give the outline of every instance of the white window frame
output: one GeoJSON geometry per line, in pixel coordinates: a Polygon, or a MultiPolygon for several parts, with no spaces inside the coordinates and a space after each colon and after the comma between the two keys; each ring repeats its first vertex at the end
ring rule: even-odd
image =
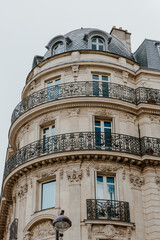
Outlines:
{"type": "Polygon", "coordinates": [[[110,185],[114,185],[114,189],[115,199],[112,200],[116,200],[118,199],[117,184],[117,179],[116,175],[104,174],[100,174],[102,173],[97,172],[96,177],[95,175],[96,179],[96,182],[95,180],[96,184],[96,199],[100,199],[98,198],[97,197],[98,186],[97,177],[103,177],[103,184],[102,182],[103,187],[103,191],[104,197],[103,199],[110,200],[107,195],[107,186],[110,185]],[[107,183],[107,177],[115,178],[114,179],[114,184],[112,183],[107,183]]]}
{"type": "Polygon", "coordinates": [[[95,122],[98,121],[100,121],[100,128],[102,133],[104,133],[104,129],[107,128],[107,129],[111,129],[111,134],[112,132],[112,120],[110,119],[103,120],[98,118],[95,118],[94,125],[94,130],[95,132],[95,127],[97,127],[99,126],[95,126],[95,122]],[[104,122],[110,122],[111,126],[109,127],[104,127],[104,122]]]}
{"type": "Polygon", "coordinates": [[[106,50],[105,45],[105,39],[103,37],[99,36],[93,36],[91,39],[91,46],[92,50],[106,51],[104,50],[106,50]],[[96,49],[94,49],[93,50],[92,45],[96,45],[96,49]],[[101,50],[99,49],[101,45],[102,47],[103,45],[103,50],[101,50]],[[93,39],[96,39],[96,42],[93,42],[93,39]],[[103,43],[100,43],[99,40],[103,41],[103,43]]]}
{"type": "Polygon", "coordinates": [[[52,50],[52,54],[55,55],[65,52],[65,49],[64,42],[60,40],[61,41],[57,41],[53,46],[52,50]],[[55,50],[56,46],[58,50],[55,50]]]}

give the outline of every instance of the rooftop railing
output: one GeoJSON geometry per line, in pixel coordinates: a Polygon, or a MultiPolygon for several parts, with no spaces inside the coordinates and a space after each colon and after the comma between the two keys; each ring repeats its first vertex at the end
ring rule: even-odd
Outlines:
{"type": "Polygon", "coordinates": [[[130,222],[130,215],[129,208],[129,204],[128,202],[112,200],[98,199],[87,199],[87,219],[90,220],[106,220],[117,221],[126,222],[130,222]]]}
{"type": "Polygon", "coordinates": [[[67,98],[84,97],[96,97],[111,98],[120,100],[128,102],[135,104],[145,103],[152,104],[160,104],[160,90],[147,88],[139,88],[135,89],[122,85],[118,84],[99,81],[84,81],[86,82],[80,81],[82,82],[73,82],[56,85],[52,87],[45,88],[30,95],[20,102],[16,107],[13,112],[11,119],[11,124],[19,117],[27,111],[35,107],[45,103],[58,100],[67,98]]]}

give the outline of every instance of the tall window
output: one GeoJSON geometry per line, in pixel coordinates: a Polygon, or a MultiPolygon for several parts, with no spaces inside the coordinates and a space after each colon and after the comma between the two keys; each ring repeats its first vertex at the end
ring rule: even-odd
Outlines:
{"type": "Polygon", "coordinates": [[[115,178],[111,176],[97,176],[97,199],[104,199],[111,200],[115,200],[115,178]]]}
{"type": "Polygon", "coordinates": [[[105,49],[105,42],[102,38],[98,37],[94,37],[91,39],[92,49],[93,50],[97,50],[104,51],[105,49]]]}
{"type": "Polygon", "coordinates": [[[59,54],[63,52],[64,52],[64,45],[62,41],[58,42],[54,45],[53,50],[53,55],[59,54]]]}
{"type": "Polygon", "coordinates": [[[54,147],[54,143],[55,129],[55,125],[50,126],[45,128],[43,128],[43,151],[44,153],[48,152],[53,151],[54,147]]]}
{"type": "Polygon", "coordinates": [[[105,121],[99,120],[95,120],[95,143],[97,148],[108,150],[111,148],[111,121],[105,121]]]}
{"type": "Polygon", "coordinates": [[[42,191],[41,189],[42,193],[41,203],[41,207],[42,211],[44,209],[55,207],[56,201],[56,181],[52,181],[48,182],[42,183],[42,191]]]}
{"type": "Polygon", "coordinates": [[[109,81],[108,76],[102,75],[92,75],[93,83],[93,94],[94,96],[98,96],[109,97],[109,81]]]}
{"type": "Polygon", "coordinates": [[[52,101],[54,99],[59,99],[61,96],[61,84],[60,86],[61,82],[61,79],[55,79],[57,80],[47,82],[47,101],[52,101]]]}

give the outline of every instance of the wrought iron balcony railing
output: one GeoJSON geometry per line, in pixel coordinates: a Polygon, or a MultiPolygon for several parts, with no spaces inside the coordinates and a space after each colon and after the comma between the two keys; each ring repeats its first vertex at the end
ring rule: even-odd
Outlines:
{"type": "Polygon", "coordinates": [[[135,90],[136,96],[136,104],[145,103],[151,104],[155,104],[160,105],[160,90],[156,89],[148,88],[140,87],[135,90]]]}
{"type": "Polygon", "coordinates": [[[141,140],[141,151],[142,155],[148,155],[159,156],[160,158],[160,138],[144,137],[142,137],[141,140]]]}
{"type": "Polygon", "coordinates": [[[18,104],[14,110],[11,119],[11,123],[12,123],[20,116],[27,111],[35,107],[44,103],[61,99],[69,98],[74,97],[97,97],[112,98],[130,102],[136,104],[136,101],[135,90],[129,87],[122,85],[111,83],[106,82],[90,81],[84,81],[86,82],[80,81],[82,82],[73,82],[57,85],[43,89],[32,94],[18,104]]]}
{"type": "Polygon", "coordinates": [[[18,224],[18,219],[14,219],[12,223],[11,222],[10,231],[10,235],[9,240],[13,240],[17,239],[18,224]]]}
{"type": "Polygon", "coordinates": [[[97,199],[87,199],[87,219],[90,220],[108,220],[126,222],[130,222],[130,216],[129,207],[129,203],[127,202],[111,200],[97,199]]]}
{"type": "Polygon", "coordinates": [[[51,137],[39,140],[25,146],[14,153],[8,160],[5,165],[4,178],[6,178],[11,171],[22,164],[32,159],[50,154],[64,152],[83,150],[97,150],[112,151],[119,152],[128,153],[136,155],[141,155],[140,148],[139,138],[127,135],[122,134],[110,133],[112,134],[100,133],[96,134],[93,132],[78,132],[74,133],[70,133],[58,135],[51,137]]]}

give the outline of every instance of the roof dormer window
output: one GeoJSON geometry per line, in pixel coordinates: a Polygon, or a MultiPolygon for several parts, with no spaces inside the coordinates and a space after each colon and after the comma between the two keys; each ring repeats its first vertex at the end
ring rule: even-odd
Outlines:
{"type": "Polygon", "coordinates": [[[92,50],[97,50],[104,51],[105,49],[105,42],[102,38],[98,37],[93,37],[91,40],[92,50]]]}
{"type": "Polygon", "coordinates": [[[53,47],[53,55],[59,54],[63,52],[64,52],[64,43],[61,41],[57,42],[53,47]]]}

